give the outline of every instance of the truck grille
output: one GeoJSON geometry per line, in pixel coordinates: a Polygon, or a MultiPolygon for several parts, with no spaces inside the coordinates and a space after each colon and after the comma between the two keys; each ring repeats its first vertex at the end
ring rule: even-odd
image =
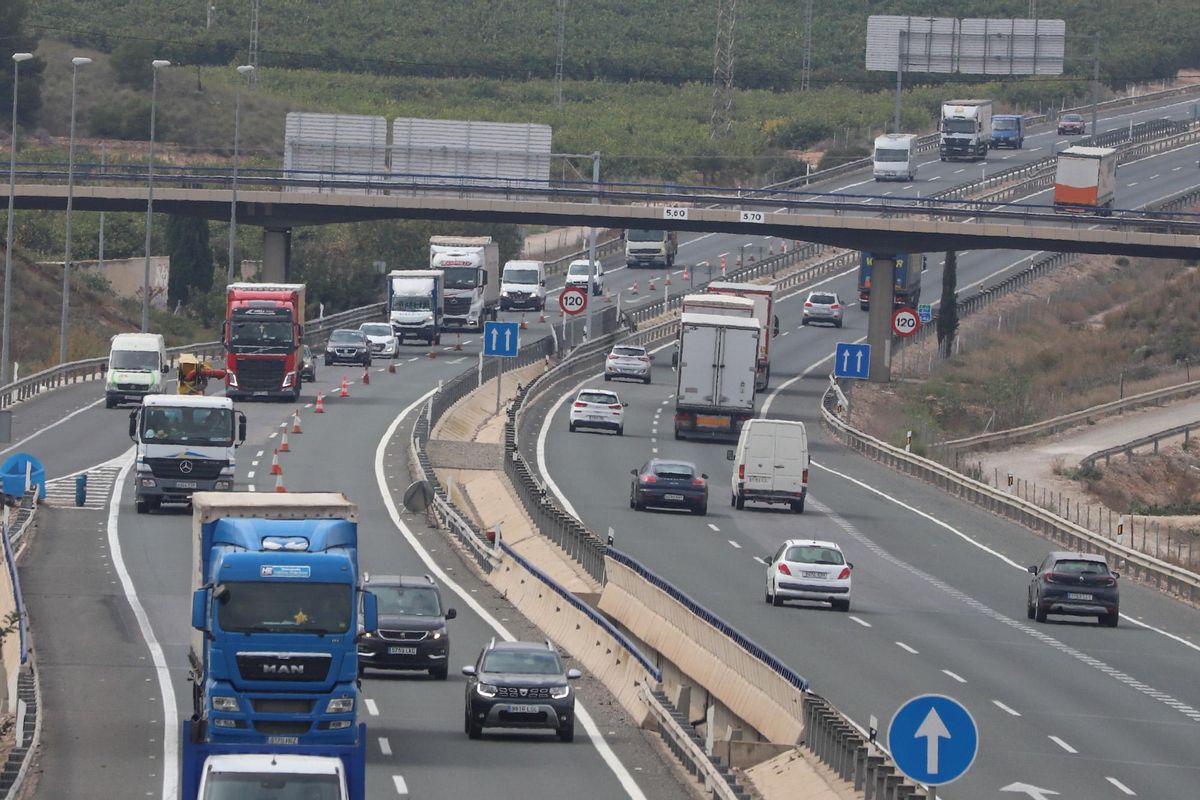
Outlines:
{"type": "Polygon", "coordinates": [[[290,735],[295,737],[310,732],[311,723],[307,721],[270,721],[258,720],[253,723],[256,731],[265,735],[282,736],[290,735]]]}
{"type": "Polygon", "coordinates": [[[381,630],[378,632],[381,639],[395,641],[420,641],[425,639],[430,635],[428,631],[381,630]]]}
{"type": "Polygon", "coordinates": [[[119,391],[126,392],[135,392],[148,393],[152,387],[146,384],[128,383],[117,383],[115,388],[119,391]]]}
{"type": "Polygon", "coordinates": [[[258,713],[271,714],[307,714],[312,713],[313,701],[298,698],[288,699],[262,698],[252,698],[251,703],[253,710],[258,713]]]}
{"type": "Polygon", "coordinates": [[[153,475],[158,478],[169,478],[189,480],[210,480],[218,477],[222,469],[227,466],[227,462],[207,459],[167,458],[147,458],[143,461],[150,469],[153,475]]]}
{"type": "Polygon", "coordinates": [[[545,699],[550,697],[550,692],[549,688],[543,687],[498,687],[497,692],[497,697],[510,698],[545,699]]]}
{"type": "Polygon", "coordinates": [[[467,314],[470,310],[471,306],[471,297],[447,297],[444,301],[444,312],[448,315],[452,314],[457,315],[467,314]]]}
{"type": "Polygon", "coordinates": [[[285,363],[283,359],[250,359],[236,358],[236,371],[239,388],[243,391],[270,390],[277,390],[281,387],[284,374],[285,363]]]}
{"type": "Polygon", "coordinates": [[[299,681],[307,682],[322,681],[326,679],[330,670],[332,658],[329,654],[249,653],[237,653],[237,660],[239,671],[242,677],[247,680],[286,681],[294,682],[299,681]]]}

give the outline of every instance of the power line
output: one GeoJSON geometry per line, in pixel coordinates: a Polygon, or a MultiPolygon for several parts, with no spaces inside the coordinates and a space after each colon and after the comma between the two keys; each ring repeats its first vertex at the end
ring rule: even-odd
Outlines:
{"type": "Polygon", "coordinates": [[[813,12],[814,0],[806,0],[804,11],[805,32],[802,59],[802,67],[799,91],[806,92],[810,89],[811,65],[813,38],[813,12]]]}
{"type": "Polygon", "coordinates": [[[710,123],[710,138],[728,135],[732,125],[734,58],[734,32],[736,17],[736,0],[717,0],[717,18],[714,57],[712,108],[710,123]]]}

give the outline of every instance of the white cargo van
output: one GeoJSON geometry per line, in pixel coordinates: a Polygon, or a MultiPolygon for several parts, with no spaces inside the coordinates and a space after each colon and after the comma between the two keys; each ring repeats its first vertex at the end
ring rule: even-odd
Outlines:
{"type": "Polygon", "coordinates": [[[807,493],[809,458],[806,430],[803,422],[767,419],[750,419],[743,425],[736,450],[729,450],[727,454],[734,465],[732,473],[732,506],[741,510],[747,501],[789,505],[795,513],[803,513],[807,493]]]}
{"type": "Polygon", "coordinates": [[[916,154],[915,150],[917,137],[911,134],[897,134],[891,133],[877,137],[874,143],[873,176],[876,181],[888,180],[914,181],[917,171],[916,154]]]}
{"type": "Polygon", "coordinates": [[[511,260],[505,263],[501,278],[500,307],[501,311],[514,310],[545,310],[545,274],[543,262],[531,260],[511,260]]]}
{"type": "Polygon", "coordinates": [[[170,361],[167,356],[164,337],[160,334],[140,333],[121,333],[111,338],[109,361],[101,367],[106,374],[105,396],[107,408],[112,408],[126,402],[140,404],[144,396],[165,392],[165,376],[170,370],[170,361]]]}

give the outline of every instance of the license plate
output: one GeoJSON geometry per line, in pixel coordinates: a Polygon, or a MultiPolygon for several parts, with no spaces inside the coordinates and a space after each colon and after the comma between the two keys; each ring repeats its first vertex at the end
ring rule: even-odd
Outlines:
{"type": "Polygon", "coordinates": [[[665,494],[664,499],[668,501],[684,501],[684,496],[680,494],[665,494]]]}
{"type": "Polygon", "coordinates": [[[176,488],[191,489],[197,488],[197,481],[176,481],[176,488]]]}
{"type": "Polygon", "coordinates": [[[251,393],[252,396],[268,396],[269,392],[266,390],[259,390],[251,393]]]}
{"type": "Polygon", "coordinates": [[[802,571],[802,577],[816,579],[825,579],[825,573],[820,571],[802,571]]]}
{"type": "Polygon", "coordinates": [[[393,646],[388,646],[388,653],[391,655],[415,655],[417,652],[417,647],[393,646]]]}
{"type": "Polygon", "coordinates": [[[698,427],[713,428],[728,428],[731,420],[727,417],[704,415],[698,415],[696,419],[696,424],[698,427]]]}
{"type": "Polygon", "coordinates": [[[266,743],[270,745],[299,745],[299,738],[290,736],[270,736],[266,738],[266,743]]]}
{"type": "Polygon", "coordinates": [[[756,475],[752,475],[747,479],[751,483],[766,483],[770,481],[770,476],[756,475]]]}
{"type": "Polygon", "coordinates": [[[527,713],[529,714],[538,713],[540,709],[535,705],[516,704],[518,705],[508,705],[507,710],[511,713],[527,713]]]}
{"type": "Polygon", "coordinates": [[[1077,600],[1090,601],[1094,599],[1092,593],[1083,593],[1069,592],[1067,596],[1069,600],[1077,600]]]}

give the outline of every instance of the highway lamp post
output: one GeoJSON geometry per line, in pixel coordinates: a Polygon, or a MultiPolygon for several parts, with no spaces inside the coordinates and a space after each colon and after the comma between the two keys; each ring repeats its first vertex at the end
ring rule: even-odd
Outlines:
{"type": "Polygon", "coordinates": [[[5,266],[4,283],[2,349],[0,356],[0,385],[5,385],[9,382],[11,291],[12,249],[14,221],[15,177],[15,157],[17,142],[17,126],[19,69],[22,62],[33,58],[32,53],[22,52],[11,55],[14,65],[11,138],[10,145],[10,165],[7,224],[7,231],[5,241],[5,266]]]}
{"type": "MultiPolygon", "coordinates": [[[[590,340],[592,336],[592,301],[595,291],[596,273],[596,228],[592,226],[589,230],[589,260],[587,289],[588,295],[586,306],[585,331],[585,339],[590,340]]],[[[594,194],[592,203],[599,203],[599,187],[600,153],[594,151],[591,155],[593,166],[593,182],[592,186],[594,194]]]]}
{"type": "Polygon", "coordinates": [[[72,216],[74,177],[73,171],[76,121],[77,78],[78,68],[92,63],[92,59],[85,57],[73,57],[72,62],[71,103],[69,137],[68,184],[66,206],[65,241],[63,272],[63,293],[60,338],[60,363],[66,363],[68,355],[71,250],[72,240],[72,216]]]}
{"type": "Polygon", "coordinates": [[[240,121],[241,89],[242,85],[241,77],[252,74],[256,68],[252,65],[241,65],[236,68],[239,76],[235,97],[235,122],[230,219],[227,282],[232,283],[235,279],[235,263],[237,227],[237,189],[239,157],[240,121]]]}
{"type": "Polygon", "coordinates": [[[148,195],[146,216],[145,247],[143,286],[141,331],[149,332],[150,300],[151,252],[154,178],[154,155],[156,116],[157,80],[159,69],[170,66],[170,61],[157,59],[151,62],[152,70],[152,98],[150,122],[150,135],[148,169],[148,195]]]}

